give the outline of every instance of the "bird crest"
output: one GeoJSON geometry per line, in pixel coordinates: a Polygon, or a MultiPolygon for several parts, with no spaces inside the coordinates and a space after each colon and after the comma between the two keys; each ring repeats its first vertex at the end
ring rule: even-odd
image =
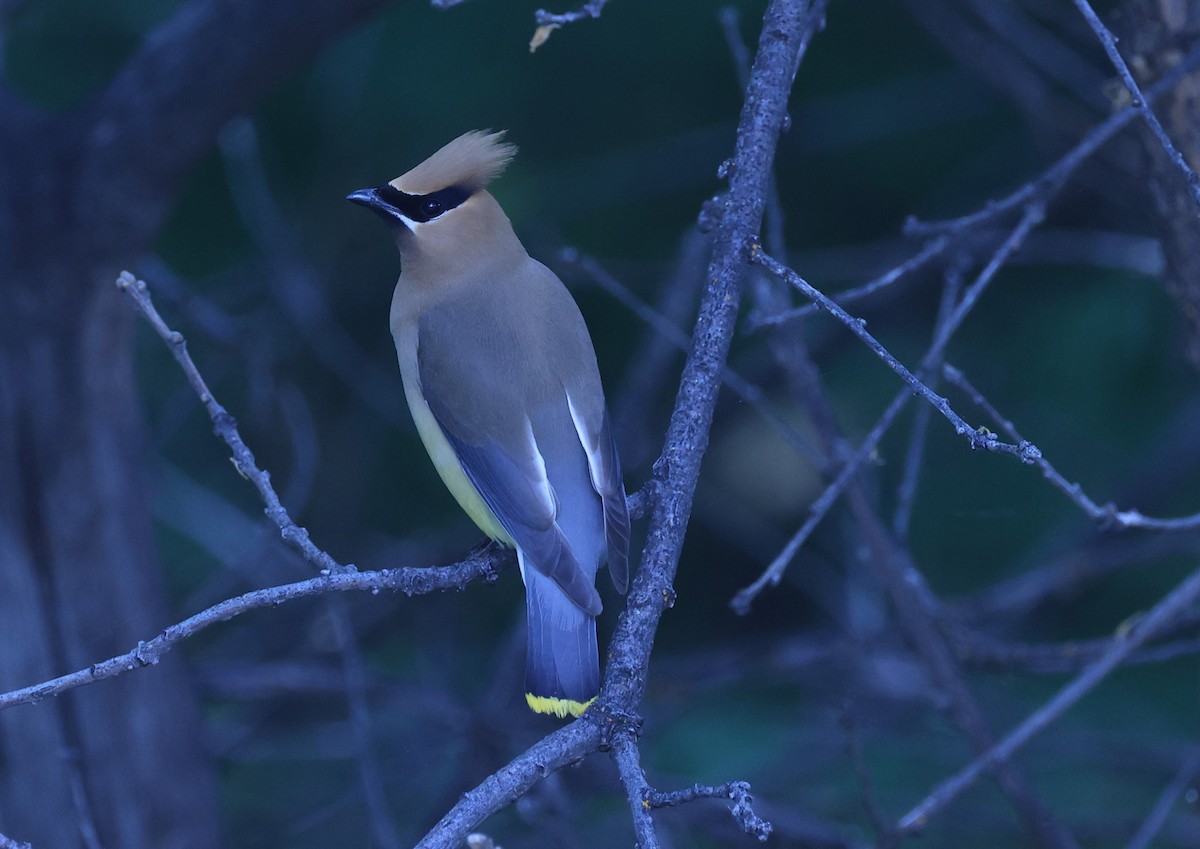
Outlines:
{"type": "Polygon", "coordinates": [[[500,174],[517,152],[516,146],[502,141],[506,131],[493,132],[476,130],[465,133],[448,143],[428,158],[404,174],[391,181],[393,187],[406,194],[423,195],[453,186],[461,187],[471,194],[483,188],[500,174]]]}

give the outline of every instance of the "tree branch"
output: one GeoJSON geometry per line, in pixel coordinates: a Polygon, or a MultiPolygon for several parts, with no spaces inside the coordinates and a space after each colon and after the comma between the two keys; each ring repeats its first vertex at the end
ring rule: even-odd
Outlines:
{"type": "Polygon", "coordinates": [[[477,580],[494,580],[499,569],[513,561],[511,553],[493,548],[482,550],[458,563],[438,568],[407,568],[360,573],[354,567],[338,564],[329,554],[313,544],[306,530],[294,523],[271,484],[269,474],[258,467],[252,453],[239,434],[235,420],[214,397],[191,358],[183,335],[169,328],[154,306],[146,284],[124,271],[117,280],[118,287],[130,294],[136,307],[166,343],[212,419],[215,431],[230,447],[235,468],[254,485],[267,507],[265,512],[278,527],[282,537],[322,572],[320,577],[297,583],[253,591],[221,602],[170,627],[149,641],[141,642],[133,650],[69,674],[0,695],[0,709],[31,702],[142,667],[154,665],[178,643],[214,625],[258,608],[274,606],[294,599],[331,592],[394,590],[411,596],[449,589],[460,589],[477,580]]]}
{"type": "MultiPolygon", "coordinates": [[[[922,268],[944,253],[952,241],[946,236],[942,235],[931,239],[915,254],[907,260],[897,265],[863,285],[838,293],[833,300],[841,306],[863,299],[898,282],[913,272],[922,268]]],[[[748,329],[753,330],[788,323],[820,312],[820,306],[812,303],[774,314],[753,317],[748,323],[748,329]]]]}
{"type": "Polygon", "coordinates": [[[366,572],[346,571],[326,574],[303,581],[249,592],[223,601],[169,627],[149,641],[141,642],[132,650],[69,674],[20,689],[0,694],[0,710],[21,704],[34,703],[69,690],[155,664],[176,645],[210,627],[257,609],[273,607],[296,599],[334,592],[361,591],[376,593],[382,590],[396,591],[411,596],[454,589],[460,590],[477,581],[493,581],[501,568],[511,563],[511,554],[495,548],[488,548],[454,564],[431,568],[409,567],[366,572]]]}
{"type": "Polygon", "coordinates": [[[1172,809],[1185,794],[1200,773],[1200,750],[1193,750],[1186,758],[1172,781],[1166,786],[1149,813],[1124,849],[1148,849],[1166,823],[1172,809]]]}
{"type": "MultiPolygon", "coordinates": [[[[841,467],[835,478],[810,507],[808,517],[777,556],[754,582],[736,593],[730,604],[742,616],[748,612],[753,601],[766,587],[778,584],[792,559],[847,487],[911,398],[917,393],[922,394],[945,416],[949,404],[924,384],[928,371],[940,358],[953,334],[1007,259],[1042,215],[1040,204],[1036,204],[1028,209],[1022,219],[994,254],[938,329],[935,338],[914,375],[892,357],[863,327],[860,322],[789,269],[757,250],[753,258],[776,275],[799,287],[817,304],[835,314],[848,328],[862,339],[895,371],[902,376],[911,388],[902,389],[893,399],[865,440],[841,467]]],[[[948,416],[958,433],[967,437],[973,447],[982,447],[988,450],[1006,450],[1026,462],[1038,451],[1032,444],[1007,445],[974,430],[951,410],[948,416]]]]}
{"type": "MultiPolygon", "coordinates": [[[[834,301],[812,286],[795,272],[762,251],[761,247],[756,244],[751,247],[753,260],[797,288],[804,294],[836,317],[909,386],[913,392],[923,397],[954,426],[956,434],[967,439],[971,448],[1010,454],[1028,463],[1040,454],[1033,444],[1010,444],[999,441],[994,436],[972,427],[950,407],[946,399],[935,392],[902,364],[871,334],[865,328],[865,320],[852,317],[834,301]]],[[[1027,214],[1019,227],[1015,229],[1006,246],[1007,250],[994,257],[990,278],[1011,252],[1017,248],[1026,233],[1042,219],[1041,207],[1032,207],[1033,214],[1027,214]]],[[[948,337],[974,305],[970,289],[946,324],[948,337]]],[[[937,350],[944,348],[944,344],[936,346],[937,350]]]]}
{"type": "Polygon", "coordinates": [[[811,4],[797,0],[772,0],[766,11],[758,49],[739,124],[729,189],[715,240],[699,315],[662,453],[650,485],[653,508],[643,559],[611,643],[604,681],[598,700],[579,720],[549,736],[465,795],[419,844],[419,849],[455,848],[482,820],[511,803],[542,777],[594,750],[635,719],[645,691],[650,654],[662,612],[674,602],[673,582],[736,319],[743,275],[748,265],[744,247],[761,223],[765,190],[793,79],[808,39],[818,30],[825,4],[819,0],[811,4]]]}
{"type": "MultiPolygon", "coordinates": [[[[905,223],[905,235],[932,235],[942,233],[956,233],[997,219],[1040,198],[1048,200],[1078,167],[1121,130],[1141,114],[1139,110],[1128,107],[1117,112],[1088,132],[1078,144],[1043,173],[1000,200],[990,201],[980,210],[957,218],[938,221],[920,221],[912,217],[905,223]]],[[[1145,91],[1145,102],[1150,103],[1175,87],[1181,80],[1200,66],[1200,46],[1188,52],[1174,68],[1145,91]]]]}
{"type": "Polygon", "coordinates": [[[582,20],[599,18],[608,0],[587,0],[579,8],[573,11],[564,13],[554,13],[544,9],[538,9],[535,13],[535,21],[540,27],[549,25],[560,26],[582,20]]]}
{"type": "Polygon", "coordinates": [[[270,475],[258,467],[253,454],[241,438],[236,421],[213,396],[191,358],[183,335],[169,328],[154,306],[146,283],[125,270],[117,279],[117,287],[130,295],[136,307],[168,346],[212,420],[215,432],[230,448],[234,466],[241,476],[252,483],[266,506],[265,513],[279,529],[281,537],[325,575],[356,569],[352,564],[342,565],[312,543],[307,530],[294,522],[282,504],[270,480],[270,475]]]}
{"type": "MultiPolygon", "coordinates": [[[[1122,529],[1135,528],[1165,531],[1180,531],[1200,528],[1200,513],[1182,517],[1165,519],[1146,516],[1136,509],[1120,510],[1112,502],[1100,506],[1084,492],[1079,484],[1070,482],[1039,452],[1030,462],[1041,470],[1044,478],[1064,495],[1090,518],[1103,528],[1114,527],[1122,529]]],[[[1022,444],[1026,443],[1012,422],[1003,416],[971,383],[959,369],[947,364],[942,369],[947,382],[965,392],[976,406],[983,410],[1001,430],[1022,444]]]]}
{"type": "Polygon", "coordinates": [[[723,798],[732,801],[731,813],[743,831],[762,842],[766,841],[773,830],[772,824],[760,818],[752,808],[753,798],[750,793],[750,783],[743,781],[730,781],[722,785],[712,786],[697,784],[679,791],[663,792],[647,788],[645,803],[649,808],[659,808],[675,806],[706,798],[723,798]]]}
{"type": "Polygon", "coordinates": [[[564,25],[586,19],[595,19],[599,17],[608,0],[587,0],[578,9],[565,13],[553,13],[545,9],[538,9],[535,13],[536,28],[529,45],[530,53],[534,52],[545,43],[553,32],[564,25]]]}
{"type": "Polygon", "coordinates": [[[635,845],[640,849],[658,849],[659,844],[650,813],[651,805],[648,798],[651,791],[642,768],[636,733],[633,728],[624,728],[612,736],[612,756],[625,789],[635,836],[635,845]]]}
{"type": "Polygon", "coordinates": [[[537,783],[550,774],[579,760],[586,755],[598,750],[604,739],[602,726],[589,718],[593,711],[589,711],[584,717],[545,737],[463,796],[417,845],[415,849],[458,849],[469,833],[488,816],[502,809],[523,796],[537,783]]]}
{"type": "Polygon", "coordinates": [[[903,833],[920,831],[931,817],[944,808],[987,771],[1007,762],[1021,748],[1099,684],[1135,650],[1170,625],[1175,618],[1200,598],[1200,570],[1196,570],[1127,631],[1118,634],[1112,638],[1109,649],[991,749],[970,762],[959,772],[944,781],[899,820],[898,827],[903,833]]]}
{"type": "Polygon", "coordinates": [[[775,148],[786,114],[788,92],[804,47],[823,15],[824,3],[807,4],[777,0],[768,7],[739,126],[737,145],[730,172],[730,187],[716,234],[707,277],[709,281],[693,336],[693,349],[683,373],[662,456],[655,466],[655,503],[641,569],[634,584],[629,605],[617,628],[605,682],[606,695],[617,705],[639,705],[645,685],[648,651],[663,610],[673,602],[672,584],[690,513],[701,462],[706,449],[717,395],[735,325],[747,260],[745,247],[760,227],[775,148]]]}
{"type": "Polygon", "coordinates": [[[1200,206],[1200,179],[1171,140],[1136,81],[1116,46],[1116,38],[1101,21],[1087,0],[1074,0],[1075,5],[1092,29],[1122,80],[1132,99],[1131,107],[1138,111],[1172,162],[1184,177],[1196,204],[1200,206]]]}

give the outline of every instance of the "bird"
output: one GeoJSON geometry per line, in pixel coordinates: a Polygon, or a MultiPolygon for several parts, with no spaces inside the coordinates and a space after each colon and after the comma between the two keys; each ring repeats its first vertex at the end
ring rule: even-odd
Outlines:
{"type": "Polygon", "coordinates": [[[628,589],[630,520],[620,461],[591,338],[577,304],[556,274],[528,254],[496,199],[486,189],[517,153],[502,132],[476,130],[458,136],[415,167],[385,184],[352,192],[347,199],[375,212],[388,223],[399,249],[401,269],[391,302],[390,319],[406,399],[421,439],[444,484],[470,518],[490,539],[515,550],[526,594],[527,628],[525,699],[532,711],[564,718],[580,716],[596,698],[600,687],[596,618],[603,608],[594,578],[605,563],[617,592],[628,589]]]}

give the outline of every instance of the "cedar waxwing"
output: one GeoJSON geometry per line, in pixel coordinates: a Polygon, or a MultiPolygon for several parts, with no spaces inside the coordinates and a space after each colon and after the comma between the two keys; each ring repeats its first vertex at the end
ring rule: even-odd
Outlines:
{"type": "Polygon", "coordinates": [[[562,717],[581,714],[600,691],[595,618],[602,609],[594,575],[606,560],[615,587],[624,594],[628,581],[629,518],[621,470],[591,340],[577,305],[556,275],[526,253],[503,210],[485,189],[517,152],[499,133],[474,132],[459,137],[389,184],[353,192],[347,199],[374,210],[392,226],[401,256],[401,271],[392,300],[390,319],[407,401],[424,445],[446,486],[471,519],[491,538],[515,549],[526,590],[528,630],[526,700],[532,710],[562,717]]]}

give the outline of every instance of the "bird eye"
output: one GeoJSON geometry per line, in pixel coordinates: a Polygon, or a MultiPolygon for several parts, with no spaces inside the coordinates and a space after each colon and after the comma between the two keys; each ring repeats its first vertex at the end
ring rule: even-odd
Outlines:
{"type": "Polygon", "coordinates": [[[434,218],[441,214],[444,210],[442,202],[436,199],[427,199],[422,205],[422,212],[429,218],[434,218]]]}

